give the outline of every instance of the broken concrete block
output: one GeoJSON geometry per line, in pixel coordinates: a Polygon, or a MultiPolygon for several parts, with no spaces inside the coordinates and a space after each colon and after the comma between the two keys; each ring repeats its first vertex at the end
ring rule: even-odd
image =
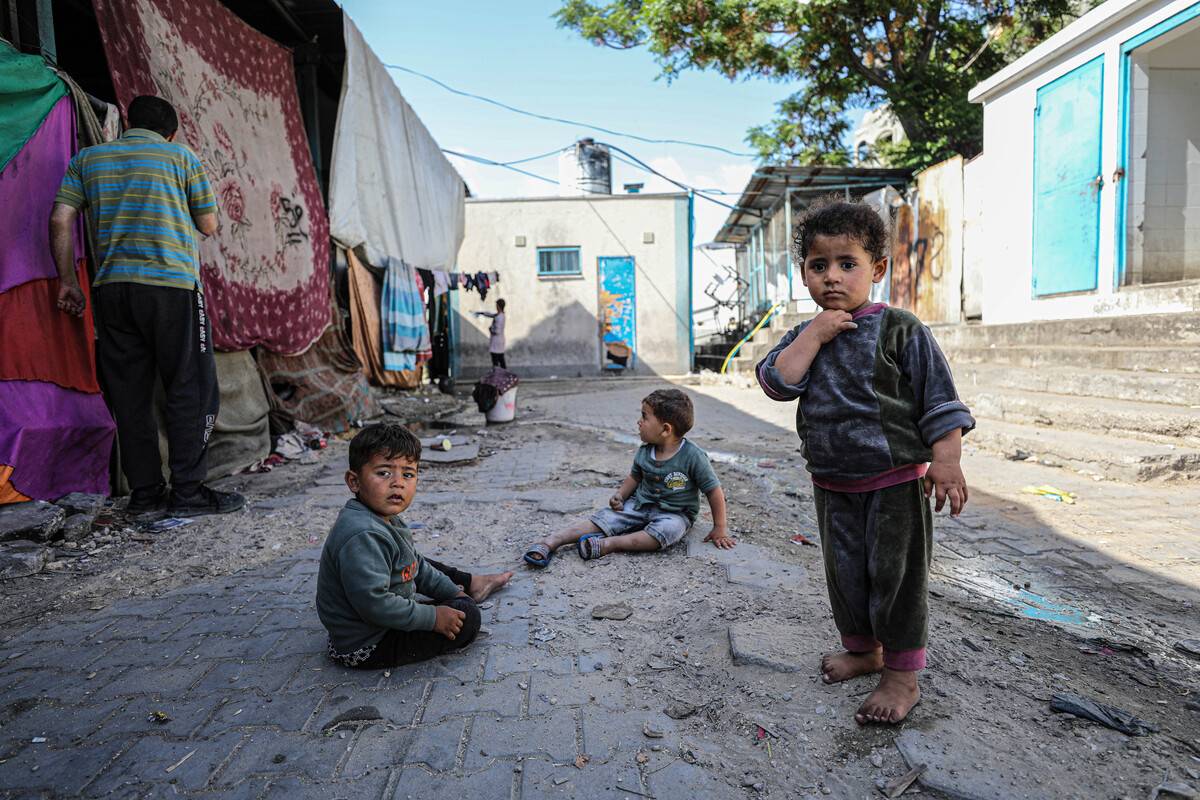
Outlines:
{"type": "Polygon", "coordinates": [[[63,509],[49,503],[37,500],[19,503],[0,505],[0,542],[21,539],[46,541],[54,537],[61,529],[67,515],[63,509]]]}
{"type": "Polygon", "coordinates": [[[89,534],[96,516],[96,513],[75,513],[67,517],[62,526],[62,534],[64,538],[71,540],[77,540],[89,534]]]}
{"type": "Polygon", "coordinates": [[[0,543],[0,580],[24,577],[41,572],[47,563],[50,552],[49,548],[35,542],[25,541],[0,543]]]}
{"type": "Polygon", "coordinates": [[[94,518],[104,507],[108,498],[102,494],[95,494],[74,492],[55,501],[55,505],[65,510],[69,514],[87,514],[94,518]]]}
{"type": "Polygon", "coordinates": [[[776,620],[760,618],[729,627],[729,638],[731,655],[735,664],[760,666],[781,672],[797,672],[812,668],[811,659],[802,660],[802,654],[812,650],[805,638],[803,629],[798,626],[785,625],[776,620]]]}

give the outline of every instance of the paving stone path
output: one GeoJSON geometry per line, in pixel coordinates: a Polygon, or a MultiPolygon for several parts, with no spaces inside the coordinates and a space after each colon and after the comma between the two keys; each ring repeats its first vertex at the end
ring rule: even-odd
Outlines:
{"type": "Polygon", "coordinates": [[[559,798],[706,795],[707,773],[683,760],[656,770],[681,750],[669,717],[623,713],[630,704],[625,680],[605,673],[595,654],[542,649],[530,619],[551,622],[567,614],[567,605],[539,592],[539,579],[523,579],[484,605],[486,635],[463,653],[387,672],[348,670],[330,664],[324,654],[326,638],[312,608],[318,552],[315,548],[255,570],[157,598],[120,603],[70,624],[28,632],[0,648],[0,705],[10,707],[2,728],[4,755],[0,785],[7,791],[140,797],[204,791],[204,797],[384,797],[559,798]],[[642,730],[646,723],[662,737],[650,740],[642,730]]]}

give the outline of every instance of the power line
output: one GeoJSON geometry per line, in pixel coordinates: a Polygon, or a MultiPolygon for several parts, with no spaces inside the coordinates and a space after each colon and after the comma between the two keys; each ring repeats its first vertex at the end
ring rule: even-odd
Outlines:
{"type": "Polygon", "coordinates": [[[632,139],[651,144],[669,144],[689,146],[721,152],[736,157],[757,158],[758,154],[733,151],[719,146],[685,140],[671,139],[655,139],[605,128],[587,123],[542,114],[518,108],[484,96],[457,89],[423,72],[399,65],[384,63],[385,67],[414,75],[423,78],[456,95],[471,98],[512,112],[547,121],[587,128],[607,134],[632,139]]]}
{"type": "Polygon", "coordinates": [[[606,143],[607,147],[627,157],[629,161],[617,155],[616,159],[631,166],[640,168],[657,176],[680,188],[693,193],[698,197],[734,211],[747,211],[751,209],[743,209],[716,199],[690,186],[672,178],[660,172],[626,151],[614,145],[606,143]]]}
{"type": "Polygon", "coordinates": [[[537,174],[511,165],[530,160],[534,160],[543,156],[511,162],[501,162],[481,157],[442,148],[442,152],[448,155],[456,156],[462,158],[485,165],[501,167],[545,182],[557,185],[558,181],[537,174]]]}

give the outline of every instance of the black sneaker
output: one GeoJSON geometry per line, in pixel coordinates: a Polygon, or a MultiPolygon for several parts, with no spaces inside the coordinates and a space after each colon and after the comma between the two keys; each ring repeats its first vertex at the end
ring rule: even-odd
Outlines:
{"type": "Polygon", "coordinates": [[[245,498],[238,493],[217,491],[203,485],[187,496],[172,492],[168,510],[171,515],[177,517],[190,517],[206,515],[231,513],[240,509],[245,505],[245,498]]]}
{"type": "Polygon", "coordinates": [[[165,484],[161,483],[156,486],[133,491],[126,507],[126,513],[133,515],[139,515],[166,511],[169,495],[165,484]]]}

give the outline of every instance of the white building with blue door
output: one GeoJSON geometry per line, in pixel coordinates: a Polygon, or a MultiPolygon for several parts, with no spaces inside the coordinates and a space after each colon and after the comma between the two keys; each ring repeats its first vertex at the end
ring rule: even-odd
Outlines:
{"type": "Polygon", "coordinates": [[[966,287],[968,303],[977,304],[986,324],[1117,315],[1200,311],[1200,3],[1190,0],[1108,0],[972,90],[970,98],[984,106],[984,153],[968,164],[964,179],[969,215],[964,256],[967,272],[982,274],[982,281],[966,287]]]}
{"type": "Polygon", "coordinates": [[[523,377],[570,377],[608,374],[687,375],[691,366],[691,202],[687,193],[623,194],[592,193],[575,196],[467,200],[464,238],[457,264],[462,271],[499,272],[500,281],[482,301],[476,292],[456,292],[459,367],[463,376],[479,375],[489,367],[487,318],[478,319],[470,312],[494,309],[494,298],[505,298],[508,367],[523,377]]]}

